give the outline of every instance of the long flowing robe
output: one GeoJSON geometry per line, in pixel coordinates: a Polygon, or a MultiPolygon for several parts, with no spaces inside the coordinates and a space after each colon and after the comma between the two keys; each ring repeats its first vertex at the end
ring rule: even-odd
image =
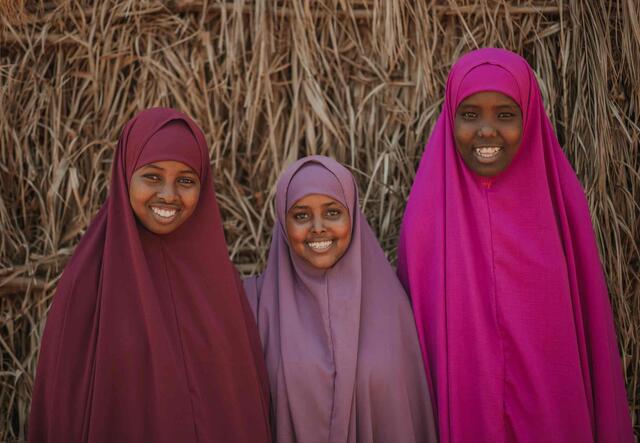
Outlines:
{"type": "Polygon", "coordinates": [[[171,109],[156,108],[142,112],[126,125],[119,140],[114,160],[109,196],[77,247],[59,282],[45,327],[32,402],[28,439],[29,443],[110,442],[270,442],[268,415],[268,384],[256,326],[236,272],[229,260],[210,172],[208,150],[202,132],[189,117],[171,109]],[[199,174],[201,188],[197,207],[183,225],[167,235],[155,235],[138,222],[129,202],[128,188],[133,172],[150,161],[180,160],[199,174]]]}
{"type": "Polygon", "coordinates": [[[435,441],[435,428],[427,383],[408,298],[359,208],[356,184],[348,170],[334,160],[320,156],[310,156],[297,161],[284,172],[278,183],[276,198],[277,223],[274,228],[267,266],[260,278],[245,279],[245,289],[256,316],[266,360],[272,396],[272,414],[276,441],[280,443],[368,443],[373,442],[414,443],[435,441]],[[350,245],[341,259],[328,270],[314,268],[290,249],[286,232],[286,212],[298,200],[308,194],[327,194],[348,209],[352,226],[350,245]]]}
{"type": "Polygon", "coordinates": [[[558,142],[545,110],[534,74],[524,58],[506,50],[489,48],[474,51],[462,57],[452,68],[448,78],[444,105],[419,165],[402,224],[398,264],[399,275],[411,297],[425,363],[430,373],[441,442],[631,442],[633,438],[611,309],[585,195],[558,142]],[[478,177],[466,167],[455,146],[454,119],[456,108],[465,98],[482,91],[496,91],[511,97],[522,110],[523,132],[519,150],[508,168],[492,179],[478,177]]]}

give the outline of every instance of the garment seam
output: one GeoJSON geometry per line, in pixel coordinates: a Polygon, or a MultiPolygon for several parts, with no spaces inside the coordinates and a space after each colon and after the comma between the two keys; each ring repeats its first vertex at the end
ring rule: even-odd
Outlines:
{"type": "Polygon", "coordinates": [[[491,209],[489,202],[489,190],[485,188],[485,200],[487,205],[487,209],[489,225],[490,244],[491,256],[491,262],[493,281],[493,290],[494,312],[496,327],[502,353],[502,407],[503,437],[507,436],[506,390],[507,379],[506,362],[505,342],[501,328],[501,323],[499,319],[498,307],[497,286],[494,243],[493,226],[492,222],[491,209]]]}
{"type": "Polygon", "coordinates": [[[332,352],[332,361],[334,369],[334,374],[332,386],[333,388],[331,411],[329,426],[329,442],[331,442],[334,434],[334,426],[333,426],[335,414],[335,408],[336,404],[335,400],[336,394],[336,382],[338,374],[337,375],[338,370],[336,362],[335,349],[333,337],[333,332],[331,324],[331,319],[330,308],[331,304],[329,294],[329,279],[328,272],[325,276],[325,289],[327,297],[327,321],[329,332],[328,336],[332,352]]]}
{"type": "Polygon", "coordinates": [[[160,250],[161,248],[165,274],[167,278],[167,283],[169,288],[169,292],[171,303],[173,310],[173,314],[176,326],[181,354],[182,354],[182,361],[189,392],[189,401],[191,408],[193,419],[193,423],[196,442],[200,441],[198,433],[198,428],[196,422],[196,416],[192,393],[193,389],[188,370],[182,335],[179,324],[177,310],[174,300],[174,296],[173,286],[169,277],[164,244],[160,241],[160,250]]]}

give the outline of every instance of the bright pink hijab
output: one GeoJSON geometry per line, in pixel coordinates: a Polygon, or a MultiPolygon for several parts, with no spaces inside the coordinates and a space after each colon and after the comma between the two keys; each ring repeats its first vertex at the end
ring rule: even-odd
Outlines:
{"type": "Polygon", "coordinates": [[[474,51],[462,57],[452,68],[448,78],[443,109],[424,152],[407,205],[400,236],[398,272],[411,296],[425,363],[430,372],[441,442],[632,442],[633,437],[609,299],[584,193],[558,142],[544,109],[540,91],[531,68],[523,58],[506,50],[488,48],[474,51]],[[522,145],[511,165],[493,180],[481,179],[469,170],[456,151],[453,128],[455,110],[464,98],[481,91],[498,91],[510,97],[521,107],[523,119],[522,145]]]}
{"type": "Polygon", "coordinates": [[[31,409],[29,442],[106,442],[269,442],[268,385],[256,327],[235,271],[229,260],[210,172],[208,150],[202,132],[190,118],[174,110],[157,108],[140,113],[126,125],[119,140],[115,155],[109,196],[79,244],[60,281],[45,327],[31,409]],[[188,164],[198,173],[202,186],[197,207],[189,219],[175,231],[166,235],[155,235],[139,224],[129,204],[128,185],[134,170],[151,161],[175,160],[188,164]]]}

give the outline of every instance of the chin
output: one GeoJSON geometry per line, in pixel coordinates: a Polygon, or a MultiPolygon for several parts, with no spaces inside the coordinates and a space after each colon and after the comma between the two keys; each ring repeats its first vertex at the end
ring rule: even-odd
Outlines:
{"type": "Polygon", "coordinates": [[[499,174],[499,172],[491,171],[480,171],[476,170],[475,172],[480,176],[490,178],[495,176],[499,174]]]}
{"type": "Polygon", "coordinates": [[[477,167],[472,169],[475,173],[481,176],[486,177],[493,177],[501,173],[505,168],[499,167],[497,167],[492,165],[488,167],[487,166],[483,167],[477,167]]]}
{"type": "Polygon", "coordinates": [[[327,261],[323,260],[321,261],[308,261],[309,264],[315,268],[325,270],[330,269],[335,263],[335,261],[327,261]]]}
{"type": "Polygon", "coordinates": [[[175,224],[177,225],[150,225],[152,226],[145,225],[146,228],[151,232],[157,235],[164,235],[169,234],[176,230],[179,226],[179,224],[175,224]]]}

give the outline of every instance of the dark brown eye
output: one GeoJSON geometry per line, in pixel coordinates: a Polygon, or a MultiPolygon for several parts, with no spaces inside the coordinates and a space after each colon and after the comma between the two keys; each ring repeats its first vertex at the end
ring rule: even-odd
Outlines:
{"type": "Polygon", "coordinates": [[[187,177],[182,177],[178,179],[178,183],[182,184],[183,185],[190,186],[196,184],[196,182],[194,179],[187,177]]]}
{"type": "Polygon", "coordinates": [[[459,115],[461,115],[463,119],[468,120],[472,120],[476,118],[477,118],[477,114],[475,112],[467,111],[465,112],[463,112],[459,115]]]}
{"type": "Polygon", "coordinates": [[[143,177],[144,178],[149,181],[151,182],[155,182],[160,181],[160,177],[156,174],[144,174],[143,177]]]}

